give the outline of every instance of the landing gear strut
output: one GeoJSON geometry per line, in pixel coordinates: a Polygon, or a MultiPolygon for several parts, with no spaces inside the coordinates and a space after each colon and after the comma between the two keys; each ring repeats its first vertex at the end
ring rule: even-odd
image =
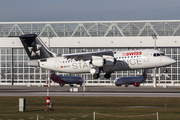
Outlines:
{"type": "Polygon", "coordinates": [[[166,68],[164,66],[163,71],[165,73],[167,73],[168,72],[166,68]]]}

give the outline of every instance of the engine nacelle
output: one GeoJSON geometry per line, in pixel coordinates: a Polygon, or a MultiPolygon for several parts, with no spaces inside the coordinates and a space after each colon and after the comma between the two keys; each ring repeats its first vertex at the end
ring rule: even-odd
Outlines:
{"type": "Polygon", "coordinates": [[[97,66],[93,67],[90,69],[90,73],[92,74],[96,74],[100,72],[99,69],[99,67],[95,67],[97,66]]]}
{"type": "Polygon", "coordinates": [[[92,59],[90,63],[95,66],[100,67],[104,66],[105,61],[104,58],[103,58],[100,56],[92,56],[92,59]]]}
{"type": "Polygon", "coordinates": [[[103,55],[103,57],[105,60],[105,66],[112,66],[116,64],[116,59],[115,58],[111,56],[103,55]]]}

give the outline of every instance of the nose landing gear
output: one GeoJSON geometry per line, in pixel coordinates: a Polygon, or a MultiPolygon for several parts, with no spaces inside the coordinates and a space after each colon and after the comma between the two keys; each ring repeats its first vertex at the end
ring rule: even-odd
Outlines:
{"type": "Polygon", "coordinates": [[[165,66],[163,69],[163,73],[167,73],[168,72],[165,66]]]}

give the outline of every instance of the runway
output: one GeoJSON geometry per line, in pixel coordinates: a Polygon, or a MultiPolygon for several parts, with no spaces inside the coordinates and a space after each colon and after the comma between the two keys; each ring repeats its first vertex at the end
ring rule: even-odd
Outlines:
{"type": "MultiPolygon", "coordinates": [[[[74,92],[73,93],[71,92],[52,92],[51,91],[50,96],[74,96],[78,97],[82,96],[86,96],[90,97],[88,96],[99,97],[180,97],[180,93],[116,93],[108,92],[110,93],[95,92],[96,93],[90,92],[91,93],[87,92],[76,92],[78,93],[74,92]]],[[[35,93],[30,93],[27,95],[38,96],[46,96],[46,93],[44,92],[37,92],[35,93]]]]}
{"type": "MultiPolygon", "coordinates": [[[[63,87],[55,86],[56,87],[51,86],[50,89],[50,96],[70,96],[74,97],[74,96],[78,97],[82,96],[83,97],[89,96],[102,97],[180,97],[180,87],[170,87],[166,88],[160,87],[157,88],[140,86],[141,87],[132,87],[134,86],[129,87],[125,87],[107,86],[103,87],[97,86],[86,87],[86,92],[83,92],[83,88],[81,87],[77,88],[79,89],[79,92],[70,92],[70,87],[68,86],[63,87]]],[[[30,87],[24,86],[0,86],[0,96],[45,96],[47,95],[46,90],[47,90],[46,87],[40,87],[34,86],[30,87]]]]}

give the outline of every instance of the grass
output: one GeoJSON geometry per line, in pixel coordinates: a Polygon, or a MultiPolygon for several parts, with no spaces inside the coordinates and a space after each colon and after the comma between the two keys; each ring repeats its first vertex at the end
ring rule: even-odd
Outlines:
{"type": "Polygon", "coordinates": [[[154,119],[156,120],[156,115],[147,116],[141,117],[125,117],[121,118],[117,117],[113,117],[116,115],[123,116],[132,116],[150,114],[158,112],[159,114],[159,119],[162,120],[166,120],[170,119],[172,120],[176,120],[180,118],[180,98],[150,98],[144,97],[146,98],[138,97],[51,97],[51,101],[53,104],[53,109],[49,111],[45,111],[46,107],[46,97],[24,97],[20,96],[22,97],[0,97],[0,119],[6,120],[9,119],[15,119],[13,120],[22,119],[35,120],[37,115],[42,116],[46,119],[67,119],[76,118],[82,120],[92,120],[93,118],[93,112],[101,113],[111,115],[115,115],[113,116],[105,116],[96,114],[96,120],[120,120],[118,119],[125,120],[150,120],[154,119]],[[19,112],[19,98],[25,98],[26,100],[26,112],[19,112]],[[87,117],[83,118],[81,117],[85,115],[89,115],[87,117]],[[166,103],[166,109],[164,106],[166,103]]]}

